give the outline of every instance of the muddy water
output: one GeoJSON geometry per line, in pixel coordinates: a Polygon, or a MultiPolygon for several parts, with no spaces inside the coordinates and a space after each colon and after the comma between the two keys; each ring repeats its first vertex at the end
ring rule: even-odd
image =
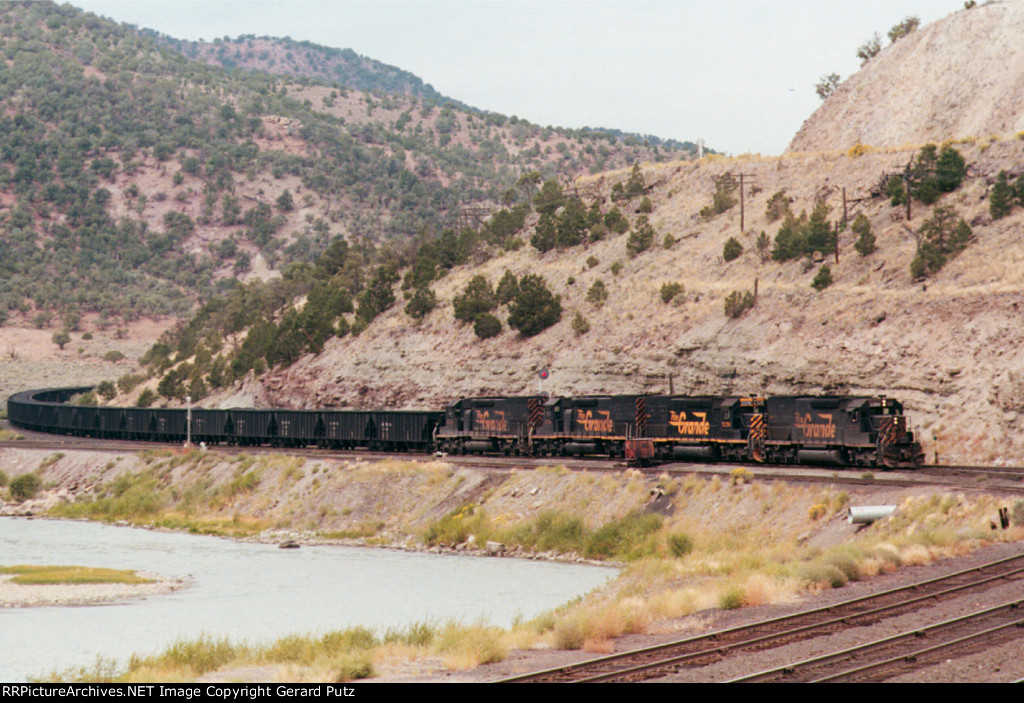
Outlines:
{"type": "Polygon", "coordinates": [[[517,617],[529,618],[595,588],[615,575],[615,569],[509,559],[410,553],[387,550],[325,546],[286,550],[272,546],[185,534],[158,532],[81,522],[0,518],[0,564],[67,564],[142,570],[165,576],[190,578],[190,586],[180,592],[116,604],[70,607],[0,608],[0,680],[10,682],[95,663],[98,657],[124,663],[132,653],[154,653],[179,638],[205,634],[258,643],[291,633],[317,633],[359,624],[373,628],[402,627],[415,622],[457,620],[507,626],[517,617]]]}

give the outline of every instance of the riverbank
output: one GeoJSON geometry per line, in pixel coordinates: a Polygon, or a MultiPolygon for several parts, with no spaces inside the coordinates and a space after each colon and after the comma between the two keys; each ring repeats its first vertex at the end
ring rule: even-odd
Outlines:
{"type": "MultiPolygon", "coordinates": [[[[583,599],[504,632],[488,634],[482,653],[443,665],[462,670],[492,659],[489,652],[552,651],[598,653],[614,650],[618,638],[692,632],[694,615],[798,602],[824,590],[965,553],[983,544],[1024,539],[1023,507],[991,493],[945,493],[932,488],[890,488],[874,486],[867,474],[861,487],[753,482],[746,471],[729,467],[712,480],[685,474],[646,475],[626,469],[612,473],[575,472],[556,466],[533,469],[471,469],[441,461],[366,460],[158,449],[132,454],[84,452],[53,453],[0,448],[0,465],[10,476],[34,471],[45,486],[34,507],[51,515],[242,538],[261,542],[334,543],[424,551],[625,564],[619,577],[583,599]],[[849,505],[897,505],[895,514],[868,527],[851,526],[845,519],[849,505]],[[1013,507],[1015,527],[993,533],[989,528],[1000,507],[1013,507]]],[[[279,675],[289,680],[317,680],[331,672],[298,664],[279,675]]],[[[180,670],[169,675],[187,678],[218,673],[180,670]]],[[[381,654],[372,671],[388,671],[388,654],[381,654]]],[[[226,667],[262,666],[241,656],[226,667]]],[[[416,654],[417,662],[438,656],[429,648],[416,654]]],[[[378,641],[380,651],[394,652],[393,644],[378,641]]]]}

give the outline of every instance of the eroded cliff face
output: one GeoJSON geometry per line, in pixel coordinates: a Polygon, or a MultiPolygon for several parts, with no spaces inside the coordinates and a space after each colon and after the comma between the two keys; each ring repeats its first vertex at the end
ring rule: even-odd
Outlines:
{"type": "Polygon", "coordinates": [[[1006,0],[993,2],[960,11],[920,29],[886,47],[853,76],[844,81],[822,106],[807,120],[788,147],[788,152],[816,152],[846,149],[858,143],[880,148],[971,137],[1014,134],[1024,129],[1024,41],[1024,2],[1006,0]]]}
{"type": "MultiPolygon", "coordinates": [[[[919,228],[933,210],[915,202],[909,224],[904,210],[871,193],[885,174],[900,171],[916,151],[875,151],[865,154],[722,159],[648,166],[643,170],[654,207],[650,217],[658,233],[655,248],[631,259],[626,253],[626,235],[615,235],[594,244],[540,255],[531,247],[455,272],[433,285],[441,305],[417,326],[403,313],[401,301],[357,337],[332,338],[319,356],[305,358],[210,403],[295,407],[436,407],[461,396],[536,392],[540,368],[551,370],[542,390],[555,394],[669,392],[671,378],[675,393],[827,393],[886,394],[902,400],[931,460],[938,445],[941,460],[1024,462],[1024,324],[1024,249],[1021,208],[993,223],[988,213],[987,192],[998,170],[1024,161],[1024,140],[957,144],[969,164],[969,177],[958,191],[944,196],[937,204],[952,207],[972,226],[975,241],[931,279],[915,283],[909,274],[919,228]],[[528,340],[506,327],[498,337],[480,342],[470,326],[454,321],[451,302],[473,275],[484,274],[494,286],[507,268],[516,274],[539,273],[562,298],[562,321],[528,340]],[[863,211],[878,238],[878,251],[864,258],[853,250],[855,235],[848,229],[840,235],[840,261],[763,261],[754,248],[757,235],[764,230],[774,239],[780,222],[768,222],[765,205],[772,194],[784,189],[797,215],[824,197],[834,220],[842,216],[844,188],[848,219],[863,211]],[[710,200],[716,178],[727,172],[745,175],[744,232],[740,232],[740,205],[706,222],[698,213],[710,200]],[[724,299],[731,291],[752,291],[757,285],[757,305],[737,320],[724,316],[724,299]],[[835,284],[819,293],[810,285],[822,262],[830,264],[835,284]],[[601,278],[610,295],[601,308],[586,300],[586,293],[601,278]],[[724,263],[721,249],[731,235],[745,248],[739,259],[724,263]],[[665,282],[681,282],[685,291],[668,305],[662,302],[659,289],[665,282]],[[577,310],[589,320],[591,330],[578,336],[570,325],[577,310]],[[662,244],[666,233],[677,241],[667,249],[662,244]]],[[[604,194],[628,173],[612,173],[593,179],[604,194]]]]}

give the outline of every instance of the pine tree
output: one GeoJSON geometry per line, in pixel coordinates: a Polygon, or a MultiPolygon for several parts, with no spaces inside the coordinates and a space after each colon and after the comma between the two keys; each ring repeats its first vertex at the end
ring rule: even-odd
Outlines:
{"type": "Polygon", "coordinates": [[[812,282],[812,287],[819,291],[830,286],[833,282],[830,266],[826,265],[822,265],[812,282]]]}
{"type": "Polygon", "coordinates": [[[635,228],[631,233],[627,241],[626,248],[630,257],[634,257],[647,250],[652,246],[656,235],[655,231],[645,215],[640,215],[637,219],[635,228]]]}
{"type": "Polygon", "coordinates": [[[1013,190],[1008,181],[1008,177],[1005,170],[1001,170],[998,175],[989,196],[989,206],[990,214],[993,220],[999,219],[1009,214],[1012,208],[1013,190]]]}
{"type": "Polygon", "coordinates": [[[519,286],[517,277],[507,268],[495,291],[496,299],[499,305],[503,305],[509,303],[515,296],[518,291],[519,286]]]}
{"type": "Polygon", "coordinates": [[[517,330],[525,337],[533,336],[559,321],[562,313],[560,297],[552,294],[541,277],[533,273],[523,277],[519,285],[519,292],[510,304],[509,326],[517,330]]]}
{"type": "Polygon", "coordinates": [[[453,300],[455,319],[465,322],[473,322],[479,314],[494,310],[498,304],[495,294],[490,284],[484,276],[478,274],[470,280],[462,296],[456,296],[453,300]]]}
{"type": "Polygon", "coordinates": [[[866,216],[862,213],[858,213],[851,226],[852,231],[859,236],[854,246],[855,250],[862,256],[866,256],[872,253],[876,250],[876,238],[872,231],[870,222],[866,216]]]}

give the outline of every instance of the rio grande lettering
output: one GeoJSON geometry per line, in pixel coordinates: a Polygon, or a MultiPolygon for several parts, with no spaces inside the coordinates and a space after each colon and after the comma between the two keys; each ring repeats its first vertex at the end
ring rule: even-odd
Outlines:
{"type": "Polygon", "coordinates": [[[487,431],[498,432],[508,432],[508,425],[504,411],[495,411],[493,419],[490,415],[490,411],[481,411],[477,410],[475,413],[475,424],[478,429],[487,431]]]}
{"type": "Polygon", "coordinates": [[[614,423],[610,417],[610,411],[598,411],[600,417],[596,418],[593,417],[593,412],[577,409],[577,423],[582,426],[587,432],[598,433],[611,433],[614,427],[614,423]]]}
{"type": "Polygon", "coordinates": [[[710,425],[706,418],[708,413],[704,412],[694,412],[692,414],[695,419],[688,420],[686,412],[681,412],[677,413],[670,410],[670,420],[669,424],[675,427],[680,435],[696,435],[705,436],[709,435],[710,425]]]}
{"type": "Polygon", "coordinates": [[[795,426],[802,434],[802,439],[834,439],[836,435],[836,428],[832,421],[832,414],[819,414],[819,418],[826,421],[824,423],[813,421],[810,414],[804,415],[797,414],[795,422],[795,426]]]}

